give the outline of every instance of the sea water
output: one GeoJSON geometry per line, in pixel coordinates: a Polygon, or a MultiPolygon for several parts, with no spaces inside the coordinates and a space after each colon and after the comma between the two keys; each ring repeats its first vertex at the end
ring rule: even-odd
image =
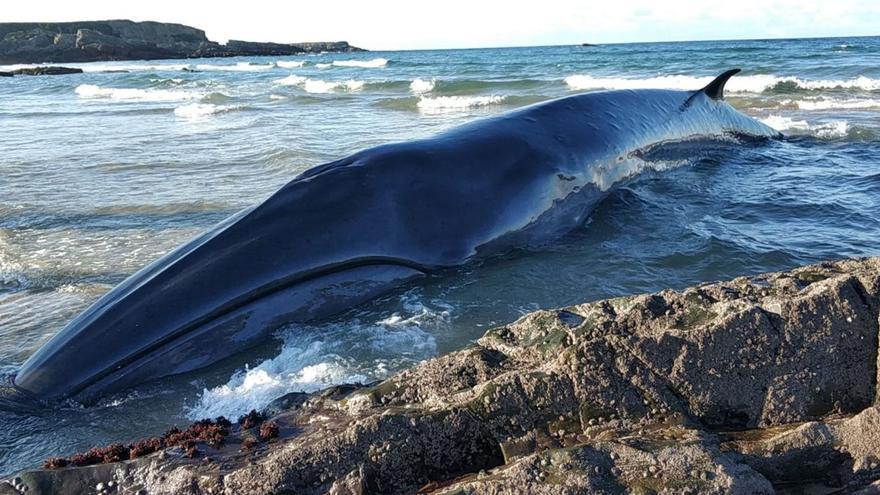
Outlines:
{"type": "Polygon", "coordinates": [[[305,169],[375,145],[427,136],[457,124],[548,99],[589,91],[648,88],[698,89],[727,68],[744,69],[727,84],[727,100],[738,109],[784,132],[785,140],[700,156],[679,168],[644,175],[609,195],[581,227],[551,245],[489,259],[419,281],[327,321],[281,327],[266,344],[198,373],[167,379],[109,397],[87,407],[72,402],[37,411],[0,401],[0,474],[35,465],[48,455],[63,455],[95,445],[153,435],[201,417],[223,415],[234,417],[290,391],[311,391],[336,383],[374,381],[419,361],[466,346],[488,330],[533,310],[732,277],[847,256],[880,255],[880,38],[673,43],[327,54],[304,56],[76,64],[85,74],[0,79],[0,375],[13,375],[24,360],[84,308],[131,273],[236,211],[259,202],[305,169]]]}

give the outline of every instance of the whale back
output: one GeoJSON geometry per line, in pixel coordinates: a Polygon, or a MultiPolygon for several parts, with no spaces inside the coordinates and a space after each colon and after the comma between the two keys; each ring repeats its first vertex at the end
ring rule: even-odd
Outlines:
{"type": "Polygon", "coordinates": [[[574,95],[530,106],[460,126],[430,138],[375,147],[302,173],[258,206],[234,216],[128,278],[65,327],[27,361],[15,379],[16,385],[45,397],[62,397],[86,391],[95,394],[211,363],[269,333],[274,328],[253,321],[280,323],[280,316],[320,318],[372,296],[419,275],[519,246],[547,242],[582,224],[593,207],[616,185],[652,167],[647,151],[659,146],[701,139],[729,139],[733,136],[774,137],[779,133],[731,108],[722,98],[724,75],[705,88],[694,92],[657,90],[599,92],[574,95]],[[211,340],[219,321],[227,338],[211,340]],[[187,349],[198,349],[198,360],[189,359],[187,349]],[[295,313],[282,300],[296,300],[295,313]],[[136,366],[140,372],[115,380],[136,366]]]}

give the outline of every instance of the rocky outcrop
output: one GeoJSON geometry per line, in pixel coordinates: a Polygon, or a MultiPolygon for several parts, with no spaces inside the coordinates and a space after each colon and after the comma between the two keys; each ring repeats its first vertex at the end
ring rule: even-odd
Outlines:
{"type": "Polygon", "coordinates": [[[208,40],[204,31],[184,25],[154,22],[136,22],[125,20],[111,20],[61,23],[0,23],[0,64],[55,62],[81,62],[119,60],[158,59],[259,55],[288,55],[326,51],[363,51],[344,42],[324,42],[287,44],[232,41],[225,45],[208,40]]]}
{"type": "Polygon", "coordinates": [[[41,66],[37,67],[16,69],[9,74],[13,75],[61,75],[82,73],[83,69],[68,67],[46,66],[41,66]]]}
{"type": "Polygon", "coordinates": [[[470,347],[420,364],[382,382],[365,387],[336,387],[314,395],[292,394],[272,407],[276,438],[265,441],[254,424],[232,426],[222,445],[197,445],[203,457],[190,458],[179,446],[126,462],[25,472],[7,483],[7,491],[28,489],[28,493],[95,491],[112,492],[265,494],[269,493],[336,494],[388,493],[509,494],[639,493],[874,493],[880,484],[880,407],[877,402],[880,257],[836,262],[674,291],[612,299],[530,314],[513,323],[490,331],[470,347]]]}

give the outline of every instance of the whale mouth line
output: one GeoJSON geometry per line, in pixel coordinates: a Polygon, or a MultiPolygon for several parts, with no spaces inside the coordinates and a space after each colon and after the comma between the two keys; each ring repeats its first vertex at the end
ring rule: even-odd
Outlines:
{"type": "Polygon", "coordinates": [[[69,397],[76,397],[95,384],[100,382],[144,357],[168,347],[200,328],[264,298],[301,284],[350,270],[372,266],[397,267],[405,268],[425,274],[430,268],[404,259],[384,257],[362,257],[304,272],[299,272],[290,276],[281,278],[224,303],[213,310],[185,324],[150,344],[136,350],[80,383],[72,388],[69,397]]]}

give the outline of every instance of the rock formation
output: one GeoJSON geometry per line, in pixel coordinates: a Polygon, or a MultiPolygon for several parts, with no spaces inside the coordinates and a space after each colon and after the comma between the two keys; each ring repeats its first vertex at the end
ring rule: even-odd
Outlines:
{"type": "Polygon", "coordinates": [[[22,68],[11,71],[9,75],[61,75],[82,73],[83,69],[69,67],[47,66],[38,66],[40,67],[22,68]]]}
{"type": "Polygon", "coordinates": [[[136,22],[124,20],[57,23],[0,23],[0,64],[55,62],[79,62],[148,59],[163,59],[263,55],[289,55],[327,51],[347,52],[363,51],[344,42],[325,42],[286,44],[231,41],[225,45],[207,40],[204,31],[184,25],[154,22],[136,22]]]}
{"type": "Polygon", "coordinates": [[[876,493],[880,486],[880,406],[878,402],[878,313],[880,309],[880,257],[835,262],[675,291],[605,300],[556,310],[538,311],[487,333],[472,346],[425,362],[374,385],[332,388],[313,395],[290,394],[270,408],[275,438],[265,439],[255,421],[232,427],[221,446],[196,445],[201,455],[190,459],[179,446],[133,460],[89,466],[26,471],[5,484],[8,492],[48,493],[90,491],[135,493],[324,494],[400,493],[495,494],[656,493],[876,493]]]}

